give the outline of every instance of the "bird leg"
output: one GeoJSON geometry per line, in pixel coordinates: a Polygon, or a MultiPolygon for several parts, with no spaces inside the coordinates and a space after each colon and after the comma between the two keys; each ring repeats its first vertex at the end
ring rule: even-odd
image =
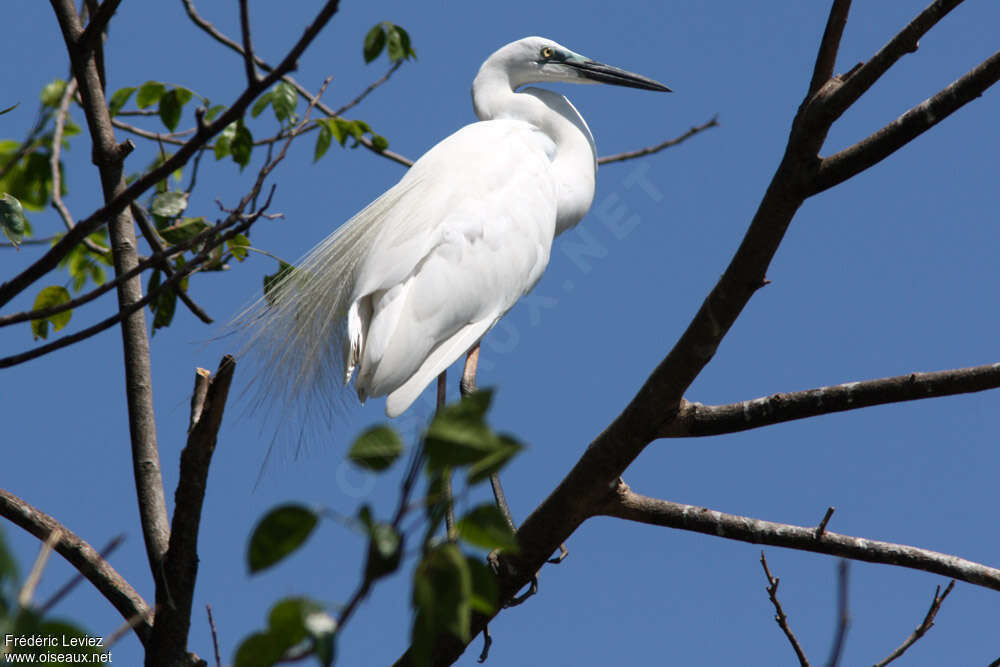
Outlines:
{"type": "MultiPolygon", "coordinates": [[[[451,491],[451,478],[450,470],[443,470],[442,486],[446,508],[445,523],[446,521],[446,533],[449,541],[454,541],[457,537],[455,526],[453,499],[451,491]]],[[[445,405],[446,397],[447,375],[447,369],[437,377],[437,397],[436,410],[440,410],[445,405]]]]}
{"type": "MultiPolygon", "coordinates": [[[[473,393],[477,390],[476,377],[480,347],[478,343],[468,351],[460,383],[460,390],[463,397],[473,393]]],[[[489,476],[496,503],[512,532],[516,532],[516,527],[506,500],[498,474],[494,473],[489,476]]]]}

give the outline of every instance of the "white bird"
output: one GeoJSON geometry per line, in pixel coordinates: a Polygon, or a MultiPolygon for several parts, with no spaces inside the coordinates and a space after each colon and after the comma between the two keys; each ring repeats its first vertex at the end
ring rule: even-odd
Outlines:
{"type": "Polygon", "coordinates": [[[317,396],[329,403],[338,393],[339,377],[348,384],[353,375],[359,400],[387,395],[386,416],[394,417],[404,412],[433,380],[462,355],[475,348],[486,332],[538,282],[547,264],[554,237],[577,224],[589,209],[594,195],[597,158],[594,140],[584,120],[566,97],[544,89],[520,87],[536,82],[605,83],[657,91],[671,90],[656,81],[593,61],[543,37],[527,37],[500,48],[483,63],[472,85],[473,107],[480,121],[467,125],[436,145],[415,162],[399,182],[320,243],[251,310],[244,321],[252,327],[250,348],[260,353],[265,391],[284,395],[287,407],[302,398],[317,396]]]}

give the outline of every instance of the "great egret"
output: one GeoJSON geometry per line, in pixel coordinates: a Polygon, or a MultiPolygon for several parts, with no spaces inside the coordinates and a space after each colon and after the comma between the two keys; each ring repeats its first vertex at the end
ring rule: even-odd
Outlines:
{"type": "Polygon", "coordinates": [[[554,237],[577,224],[592,205],[597,162],[595,144],[586,122],[566,97],[544,89],[520,87],[539,82],[604,83],[669,93],[669,88],[648,78],[594,61],[545,38],[535,36],[518,40],[497,50],[482,65],[472,85],[473,109],[481,121],[468,125],[438,143],[413,164],[399,182],[321,242],[254,307],[244,321],[251,327],[250,350],[258,352],[265,392],[284,397],[286,409],[305,399],[320,398],[329,408],[342,377],[346,385],[353,375],[359,400],[386,395],[386,415],[393,418],[407,409],[430,382],[467,351],[473,365],[479,340],[539,280],[547,264],[554,237]]]}

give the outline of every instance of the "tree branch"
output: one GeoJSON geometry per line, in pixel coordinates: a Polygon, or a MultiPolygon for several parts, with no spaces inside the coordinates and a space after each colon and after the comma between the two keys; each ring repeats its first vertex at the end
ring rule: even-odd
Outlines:
{"type": "Polygon", "coordinates": [[[88,52],[96,47],[99,43],[102,35],[121,1],[122,0],[104,0],[93,13],[88,24],[77,40],[77,46],[80,50],[80,57],[85,58],[88,52]]]}
{"type": "MultiPolygon", "coordinates": [[[[156,231],[143,210],[137,203],[133,202],[130,205],[130,210],[148,244],[156,254],[164,255],[165,249],[156,231]]],[[[189,295],[186,289],[178,282],[174,287],[175,294],[189,310],[193,314],[206,324],[210,324],[214,321],[201,307],[197,305],[189,295]]],[[[165,259],[158,264],[158,268],[169,278],[174,274],[173,266],[165,259]]]]}
{"type": "Polygon", "coordinates": [[[911,646],[925,635],[934,626],[934,619],[945,599],[950,593],[954,587],[955,581],[951,580],[942,595],[940,586],[937,586],[931,605],[921,624],[916,629],[906,640],[885,659],[875,664],[874,667],[884,667],[902,655],[911,646]]]}
{"type": "MultiPolygon", "coordinates": [[[[206,125],[168,159],[135,181],[101,208],[79,223],[44,255],[11,280],[0,285],[0,306],[4,305],[43,275],[57,266],[59,261],[83,238],[99,228],[109,216],[116,215],[154,184],[184,165],[195,152],[232,122],[240,118],[258,95],[296,66],[297,60],[337,10],[339,0],[328,0],[315,18],[279,65],[256,85],[246,88],[234,103],[211,123],[206,125]]],[[[62,6],[66,4],[66,0],[50,0],[62,6]]]]}
{"type": "Polygon", "coordinates": [[[770,600],[775,609],[775,621],[787,638],[795,653],[801,667],[809,667],[810,664],[799,642],[788,624],[788,620],[780,602],[777,597],[777,590],[781,579],[773,577],[769,569],[763,549],[762,549],[760,560],[769,584],[766,589],[770,600]]]}
{"type": "Polygon", "coordinates": [[[915,373],[866,381],[855,382],[789,393],[778,393],[768,396],[726,405],[707,405],[683,400],[675,417],[663,424],[657,436],[666,438],[717,435],[743,431],[795,420],[878,405],[982,391],[1000,387],[1000,363],[926,373],[915,373]]]}
{"type": "Polygon", "coordinates": [[[648,497],[633,492],[621,481],[596,510],[596,514],[710,535],[738,541],[776,546],[837,556],[854,560],[893,565],[939,574],[994,590],[1000,591],[1000,570],[953,556],[916,547],[855,537],[826,531],[817,539],[815,528],[771,522],[648,497]]]}
{"type": "Polygon", "coordinates": [[[829,123],[837,119],[852,105],[886,72],[906,54],[915,52],[918,48],[919,39],[964,0],[935,0],[896,35],[868,61],[853,71],[842,84],[835,87],[825,95],[824,105],[826,114],[830,114],[829,123]]]}
{"type": "Polygon", "coordinates": [[[240,21],[243,44],[243,51],[245,68],[248,86],[252,86],[259,80],[254,65],[256,59],[254,54],[249,23],[248,0],[239,0],[240,21]]]}
{"type": "Polygon", "coordinates": [[[683,134],[653,146],[646,147],[641,149],[601,157],[597,160],[599,165],[625,161],[631,159],[647,156],[682,143],[693,136],[710,128],[719,126],[717,115],[712,117],[709,121],[697,126],[693,126],[683,134]]]}
{"type": "Polygon", "coordinates": [[[850,9],[851,0],[834,0],[830,12],[815,63],[812,77],[806,97],[812,97],[832,76],[835,68],[838,50],[850,9]]]}
{"type": "MultiPolygon", "coordinates": [[[[142,527],[149,564],[155,579],[167,547],[169,529],[160,469],[153,402],[149,347],[144,314],[140,307],[132,309],[121,321],[132,462],[142,527]]],[[[99,169],[105,203],[120,198],[126,186],[123,170],[124,154],[115,139],[98,65],[103,50],[99,40],[87,51],[76,48],[83,30],[72,0],[50,0],[61,28],[81,96],[93,147],[93,161],[99,169]]],[[[128,273],[138,264],[135,233],[131,218],[123,206],[108,211],[109,238],[116,275],[128,273]]],[[[117,285],[119,311],[126,311],[142,299],[142,286],[138,275],[117,285]]],[[[88,234],[79,225],[68,232],[44,257],[79,232],[81,237],[73,241],[73,245],[88,234]]],[[[105,0],[113,10],[115,0],[105,0]]]]}
{"type": "Polygon", "coordinates": [[[1000,50],[932,97],[917,105],[892,122],[858,143],[822,160],[813,187],[813,193],[822,192],[850,178],[876,164],[943,120],[969,102],[977,98],[1000,79],[1000,50]]]}
{"type": "Polygon", "coordinates": [[[838,622],[830,657],[827,663],[827,667],[835,667],[839,665],[850,622],[848,600],[849,584],[849,561],[841,559],[838,565],[838,622]]]}
{"type": "Polygon", "coordinates": [[[141,642],[145,645],[150,637],[149,607],[142,598],[115,570],[111,565],[87,543],[52,517],[5,490],[0,489],[0,515],[6,518],[41,540],[46,540],[56,530],[62,534],[54,549],[85,577],[114,607],[124,619],[140,618],[133,629],[141,642]]]}
{"type": "MultiPolygon", "coordinates": [[[[175,508],[171,526],[170,541],[163,567],[166,586],[157,588],[157,611],[154,624],[151,651],[162,658],[166,665],[186,655],[194,591],[198,567],[197,542],[209,468],[216,444],[227,398],[235,367],[235,359],[227,354],[221,361],[215,375],[209,382],[201,404],[192,405],[192,420],[194,424],[180,458],[180,474],[175,493],[175,508]]],[[[202,383],[203,369],[197,369],[195,395],[200,395],[198,388],[202,383]]]]}
{"type": "MultiPolygon", "coordinates": [[[[197,13],[192,0],[181,0],[192,22],[214,39],[242,56],[246,57],[244,50],[240,45],[225,35],[197,13]]],[[[329,117],[335,117],[355,104],[365,97],[379,82],[371,86],[357,98],[355,102],[349,103],[337,111],[318,101],[317,96],[312,95],[309,91],[289,75],[284,74],[280,78],[294,87],[299,95],[318,108],[329,117]]],[[[411,166],[414,162],[406,157],[388,150],[378,150],[368,137],[360,137],[357,141],[375,153],[405,166],[411,166]]],[[[255,64],[264,70],[273,73],[274,69],[269,64],[258,57],[254,57],[255,64]]],[[[387,80],[393,69],[382,80],[387,80]]]]}

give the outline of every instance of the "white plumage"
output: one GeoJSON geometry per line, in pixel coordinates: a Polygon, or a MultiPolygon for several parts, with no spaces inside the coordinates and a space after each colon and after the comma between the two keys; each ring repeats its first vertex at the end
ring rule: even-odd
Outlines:
{"type": "Polygon", "coordinates": [[[594,192],[596,153],[593,138],[582,117],[564,96],[533,87],[514,92],[527,83],[550,81],[585,82],[600,81],[654,90],[669,90],[655,81],[589,60],[545,38],[528,37],[501,48],[483,64],[473,84],[473,105],[480,120],[459,130],[426,152],[393,187],[324,240],[243,319],[252,329],[250,348],[259,354],[267,394],[281,393],[289,403],[315,394],[328,400],[336,394],[337,378],[353,379],[360,400],[387,395],[386,414],[393,418],[408,408],[430,382],[475,344],[542,277],[554,237],[577,223],[590,207],[594,192]]]}

